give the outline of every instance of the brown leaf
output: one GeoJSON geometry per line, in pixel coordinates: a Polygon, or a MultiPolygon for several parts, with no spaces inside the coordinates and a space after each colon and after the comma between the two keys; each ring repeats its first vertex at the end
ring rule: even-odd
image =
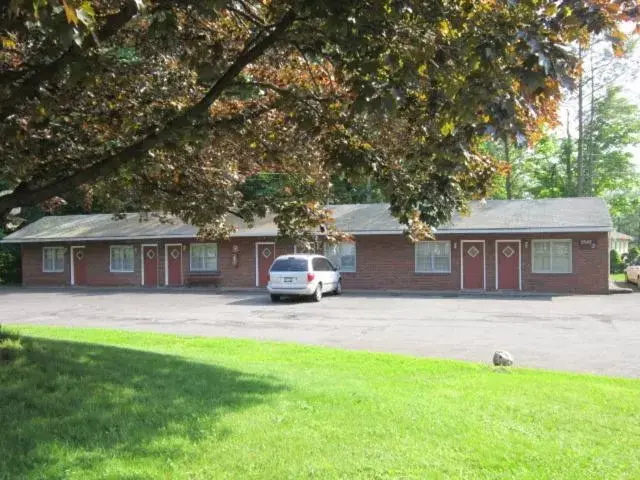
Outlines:
{"type": "Polygon", "coordinates": [[[64,0],[62,1],[67,21],[68,23],[72,23],[77,26],[79,20],[75,10],[73,7],[69,6],[67,2],[64,0]]]}

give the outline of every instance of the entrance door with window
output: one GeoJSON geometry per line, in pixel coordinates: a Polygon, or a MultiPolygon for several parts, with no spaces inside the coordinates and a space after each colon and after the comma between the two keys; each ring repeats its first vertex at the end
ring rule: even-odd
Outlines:
{"type": "Polygon", "coordinates": [[[165,261],[166,271],[166,282],[167,286],[180,286],[183,284],[182,277],[182,244],[176,244],[174,245],[166,245],[166,257],[165,261]]]}
{"type": "Polygon", "coordinates": [[[466,290],[481,290],[485,289],[485,277],[484,268],[485,251],[484,242],[480,241],[461,241],[462,255],[462,288],[466,290]]]}
{"type": "Polygon", "coordinates": [[[71,247],[71,252],[73,264],[73,285],[87,285],[87,263],[85,249],[84,247],[71,247]]]}
{"type": "Polygon", "coordinates": [[[261,287],[266,287],[268,280],[269,270],[275,259],[275,243],[258,242],[260,243],[256,243],[256,286],[261,287]]]}
{"type": "Polygon", "coordinates": [[[497,290],[518,290],[520,287],[520,249],[519,242],[515,241],[505,242],[499,240],[496,244],[497,268],[497,290]]]}
{"type": "Polygon", "coordinates": [[[157,246],[153,245],[147,245],[142,247],[143,263],[143,286],[150,287],[158,287],[158,259],[157,246]]]}

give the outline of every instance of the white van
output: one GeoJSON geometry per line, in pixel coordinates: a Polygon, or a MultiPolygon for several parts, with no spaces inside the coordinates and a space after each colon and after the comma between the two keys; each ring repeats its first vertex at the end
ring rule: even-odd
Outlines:
{"type": "Polygon", "coordinates": [[[271,300],[275,302],[279,301],[281,296],[308,296],[317,302],[321,300],[324,293],[340,294],[342,290],[341,275],[337,268],[325,256],[306,254],[280,255],[272,265],[269,271],[269,278],[267,289],[271,296],[271,300]]]}

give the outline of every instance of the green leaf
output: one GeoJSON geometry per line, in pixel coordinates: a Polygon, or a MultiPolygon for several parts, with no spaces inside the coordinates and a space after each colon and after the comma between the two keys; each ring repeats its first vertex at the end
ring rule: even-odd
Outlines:
{"type": "Polygon", "coordinates": [[[447,136],[451,134],[454,130],[455,128],[455,124],[451,121],[449,120],[441,126],[440,130],[442,134],[442,135],[447,136]]]}
{"type": "Polygon", "coordinates": [[[83,24],[89,28],[93,27],[95,23],[95,12],[92,5],[88,0],[84,0],[81,5],[76,11],[77,17],[83,24]]]}

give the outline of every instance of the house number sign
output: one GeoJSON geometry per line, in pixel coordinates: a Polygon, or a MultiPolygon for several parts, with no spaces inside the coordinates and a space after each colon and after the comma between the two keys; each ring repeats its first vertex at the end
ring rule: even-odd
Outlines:
{"type": "Polygon", "coordinates": [[[579,244],[581,249],[595,249],[597,244],[595,240],[589,239],[581,239],[579,244]]]}

